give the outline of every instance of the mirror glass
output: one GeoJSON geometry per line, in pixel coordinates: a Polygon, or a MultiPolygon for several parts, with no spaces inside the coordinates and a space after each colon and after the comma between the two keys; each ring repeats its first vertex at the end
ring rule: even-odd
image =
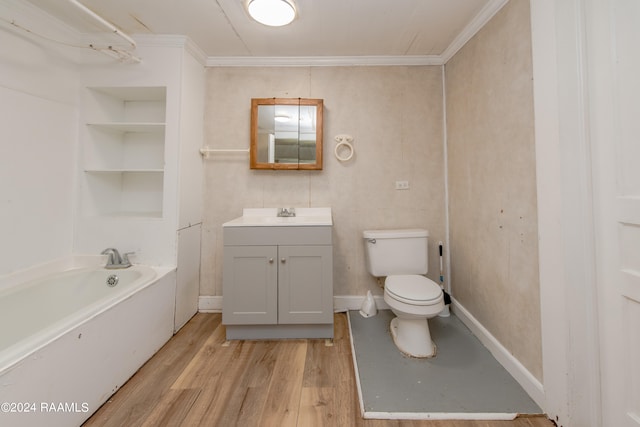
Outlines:
{"type": "Polygon", "coordinates": [[[251,144],[251,169],[322,169],[322,119],[323,101],[318,99],[290,98],[270,98],[266,99],[252,99],[251,144]]]}

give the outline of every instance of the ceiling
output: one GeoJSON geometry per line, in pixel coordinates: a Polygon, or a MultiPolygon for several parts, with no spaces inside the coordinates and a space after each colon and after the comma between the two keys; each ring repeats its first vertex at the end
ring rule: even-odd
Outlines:
{"type": "Polygon", "coordinates": [[[186,35],[202,50],[205,57],[257,57],[261,58],[282,57],[429,57],[445,62],[505,4],[507,0],[295,0],[299,16],[292,24],[279,28],[267,27],[252,20],[245,11],[245,0],[27,0],[83,34],[104,33],[105,27],[98,24],[73,4],[77,1],[130,35],[141,34],[186,35]]]}

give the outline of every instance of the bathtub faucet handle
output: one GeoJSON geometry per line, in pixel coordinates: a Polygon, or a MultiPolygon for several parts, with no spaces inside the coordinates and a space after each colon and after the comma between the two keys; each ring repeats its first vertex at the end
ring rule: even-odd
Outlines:
{"type": "Polygon", "coordinates": [[[121,264],[123,268],[130,267],[131,265],[129,258],[130,255],[135,255],[135,252],[126,252],[128,253],[124,253],[122,256],[121,264]]]}
{"type": "Polygon", "coordinates": [[[108,255],[108,261],[104,268],[111,269],[116,269],[127,268],[131,266],[131,264],[127,256],[133,253],[127,253],[122,256],[119,253],[116,248],[108,248],[103,250],[101,254],[104,255],[108,255]]]}

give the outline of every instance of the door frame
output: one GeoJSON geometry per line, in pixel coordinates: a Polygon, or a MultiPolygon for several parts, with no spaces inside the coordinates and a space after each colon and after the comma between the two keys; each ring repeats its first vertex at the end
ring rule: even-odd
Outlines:
{"type": "Polygon", "coordinates": [[[589,0],[531,0],[532,52],[533,61],[537,188],[538,198],[539,262],[542,332],[543,382],[545,398],[544,410],[557,424],[564,426],[602,426],[599,370],[600,356],[598,301],[598,286],[595,265],[596,255],[594,219],[589,104],[589,83],[587,79],[587,32],[585,20],[589,0]]]}
{"type": "MultiPolygon", "coordinates": [[[[571,426],[635,425],[639,421],[628,416],[624,388],[629,376],[624,367],[625,330],[620,253],[620,206],[617,183],[619,131],[627,122],[617,123],[616,109],[629,107],[617,93],[617,75],[624,70],[617,67],[616,59],[635,54],[635,48],[618,43],[617,8],[627,6],[620,0],[531,0],[532,43],[539,227],[539,246],[545,410],[558,425],[571,426]]],[[[636,58],[629,66],[637,68],[640,64],[636,58]]],[[[627,34],[630,41],[634,34],[627,34]]]]}

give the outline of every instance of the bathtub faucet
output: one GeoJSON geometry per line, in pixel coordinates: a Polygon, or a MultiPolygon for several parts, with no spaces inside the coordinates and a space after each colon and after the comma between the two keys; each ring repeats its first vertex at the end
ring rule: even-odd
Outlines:
{"type": "Polygon", "coordinates": [[[100,253],[103,255],[108,255],[108,260],[105,266],[106,269],[122,269],[132,267],[128,256],[134,253],[132,252],[123,254],[121,257],[120,253],[114,248],[107,248],[100,253]]]}
{"type": "Polygon", "coordinates": [[[294,217],[296,216],[296,212],[294,207],[290,207],[292,208],[279,208],[277,212],[277,216],[280,217],[294,217]]]}

